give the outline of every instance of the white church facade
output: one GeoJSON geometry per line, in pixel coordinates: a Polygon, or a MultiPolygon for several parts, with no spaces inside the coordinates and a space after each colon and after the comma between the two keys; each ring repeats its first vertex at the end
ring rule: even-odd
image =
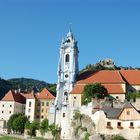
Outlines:
{"type": "Polygon", "coordinates": [[[60,57],[58,65],[58,77],[56,93],[57,93],[55,101],[55,104],[50,111],[50,115],[49,120],[50,123],[54,122],[56,124],[61,127],[61,139],[69,139],[71,131],[70,130],[71,111],[69,104],[70,106],[70,100],[69,95],[73,88],[76,83],[76,79],[79,72],[78,63],[78,56],[79,50],[78,52],[77,42],[74,37],[70,29],[65,39],[62,39],[60,50],[60,57]]]}
{"type": "MultiPolygon", "coordinates": [[[[139,92],[140,85],[140,70],[124,70],[119,71],[117,70],[109,71],[111,70],[104,71],[104,70],[97,72],[92,72],[81,74],[79,76],[78,60],[78,56],[79,50],[78,52],[77,42],[74,37],[71,31],[69,31],[65,39],[62,39],[60,50],[60,57],[58,65],[58,76],[57,87],[56,91],[57,95],[55,100],[55,104],[50,111],[49,119],[50,123],[54,123],[61,127],[61,139],[69,140],[71,135],[71,120],[73,116],[73,111],[78,108],[80,109],[82,105],[81,102],[82,93],[84,89],[84,86],[88,84],[100,83],[107,89],[108,93],[109,94],[116,99],[121,101],[122,103],[125,99],[125,96],[129,89],[131,89],[127,87],[134,87],[132,88],[134,92],[139,92]],[[135,86],[139,88],[134,88],[135,86]]],[[[85,111],[88,112],[88,110],[85,111]]]]}

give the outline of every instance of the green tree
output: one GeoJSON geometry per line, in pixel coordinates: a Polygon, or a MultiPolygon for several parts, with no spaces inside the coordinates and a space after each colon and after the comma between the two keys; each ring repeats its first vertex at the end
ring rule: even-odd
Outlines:
{"type": "Polygon", "coordinates": [[[32,136],[30,137],[34,136],[35,138],[36,134],[36,130],[39,130],[40,126],[40,123],[35,121],[31,122],[33,123],[27,122],[25,125],[25,127],[27,130],[28,135],[32,136]]]}
{"type": "Polygon", "coordinates": [[[13,123],[15,119],[20,115],[18,114],[14,114],[12,115],[11,115],[7,123],[7,127],[9,132],[11,132],[11,130],[15,131],[15,129],[13,123]]]}
{"type": "Polygon", "coordinates": [[[41,123],[40,130],[42,135],[46,134],[44,133],[48,131],[49,127],[48,119],[44,119],[41,123]]]}
{"type": "Polygon", "coordinates": [[[129,102],[131,100],[135,101],[137,97],[138,99],[140,97],[140,93],[133,92],[129,92],[126,94],[126,98],[129,102]]]}
{"type": "Polygon", "coordinates": [[[14,130],[17,132],[23,133],[24,131],[25,125],[28,119],[27,120],[27,116],[26,118],[23,114],[20,114],[19,116],[14,119],[13,124],[14,130]]]}
{"type": "Polygon", "coordinates": [[[96,84],[89,84],[84,87],[84,89],[82,99],[82,104],[86,104],[92,101],[90,100],[93,98],[105,98],[103,97],[107,96],[107,90],[104,86],[99,83],[94,83],[96,84]]]}
{"type": "Polygon", "coordinates": [[[26,117],[22,114],[13,114],[9,119],[7,124],[8,130],[9,131],[13,130],[14,132],[18,132],[23,133],[24,131],[25,124],[27,121],[28,120],[27,117],[26,117]]]}
{"type": "Polygon", "coordinates": [[[60,130],[58,126],[53,123],[54,124],[49,125],[49,129],[51,132],[53,136],[53,139],[55,140],[56,139],[56,135],[59,131],[60,130]]]}
{"type": "Polygon", "coordinates": [[[50,84],[48,87],[48,89],[49,91],[54,93],[55,96],[56,92],[56,84],[50,84]]]}
{"type": "Polygon", "coordinates": [[[110,140],[126,140],[124,137],[117,135],[115,136],[110,140]]]}
{"type": "Polygon", "coordinates": [[[79,110],[75,110],[74,113],[73,119],[79,121],[80,121],[80,124],[82,119],[85,115],[83,114],[81,114],[79,110]]]}
{"type": "Polygon", "coordinates": [[[90,133],[89,135],[88,131],[85,135],[84,140],[89,140],[90,133]]]}

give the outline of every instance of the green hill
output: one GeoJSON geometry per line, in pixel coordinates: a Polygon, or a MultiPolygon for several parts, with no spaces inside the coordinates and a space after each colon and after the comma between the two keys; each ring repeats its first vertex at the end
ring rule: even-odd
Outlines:
{"type": "Polygon", "coordinates": [[[14,89],[19,89],[23,92],[25,92],[29,91],[34,90],[35,93],[40,91],[44,88],[46,87],[47,88],[52,92],[53,92],[55,96],[56,88],[56,84],[50,84],[43,81],[35,80],[36,79],[22,78],[15,78],[7,80],[5,80],[1,78],[0,79],[0,99],[9,91],[7,90],[14,89]]]}

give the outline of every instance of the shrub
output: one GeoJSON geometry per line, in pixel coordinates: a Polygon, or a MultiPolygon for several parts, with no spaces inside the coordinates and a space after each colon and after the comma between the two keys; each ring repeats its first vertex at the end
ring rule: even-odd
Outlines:
{"type": "Polygon", "coordinates": [[[124,137],[117,135],[115,136],[110,140],[126,140],[124,137]]]}

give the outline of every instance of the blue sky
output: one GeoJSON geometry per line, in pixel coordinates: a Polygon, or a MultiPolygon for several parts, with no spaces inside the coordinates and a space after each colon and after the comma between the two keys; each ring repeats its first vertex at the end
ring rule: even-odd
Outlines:
{"type": "Polygon", "coordinates": [[[69,29],[69,23],[72,23],[72,30],[78,42],[79,52],[79,64],[80,70],[89,63],[93,64],[105,58],[112,58],[117,65],[140,67],[139,55],[140,53],[140,0],[0,0],[0,76],[5,79],[22,77],[38,79],[53,83],[57,81],[57,67],[59,55],[59,49],[62,36],[66,35],[69,29]]]}

